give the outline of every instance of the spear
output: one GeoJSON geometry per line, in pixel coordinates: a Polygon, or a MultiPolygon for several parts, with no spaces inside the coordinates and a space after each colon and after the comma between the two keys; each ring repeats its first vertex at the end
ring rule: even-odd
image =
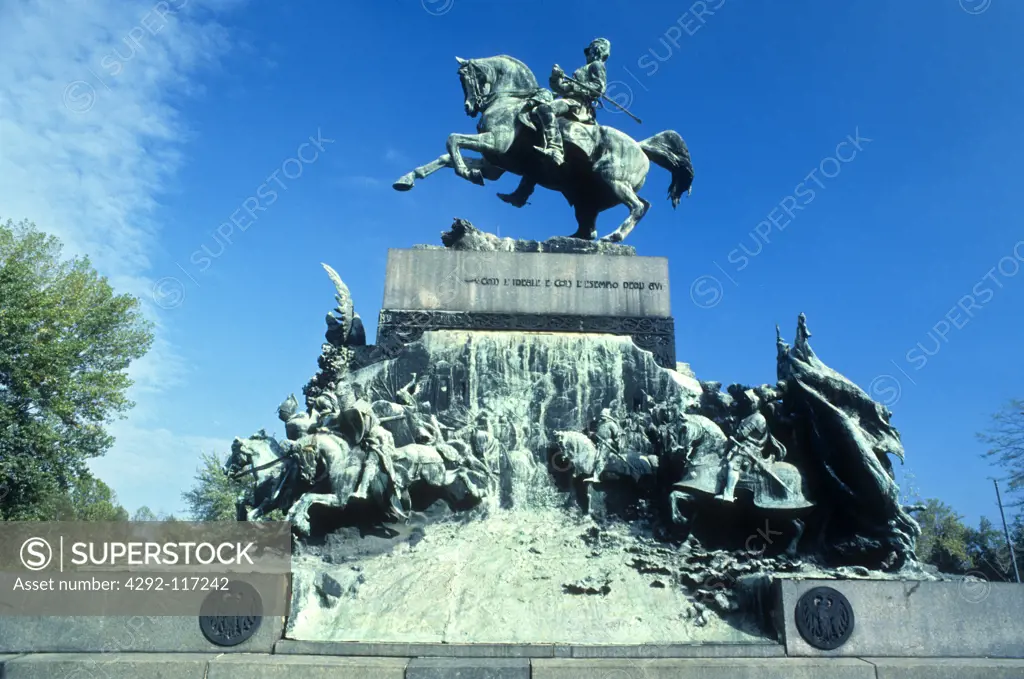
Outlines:
{"type": "MultiPolygon", "coordinates": [[[[602,93],[599,94],[600,98],[614,106],[626,114],[638,123],[642,124],[642,120],[631,112],[625,107],[619,104],[602,93]]],[[[598,92],[591,86],[563,73],[561,77],[566,80],[584,88],[595,94],[598,92]]]]}

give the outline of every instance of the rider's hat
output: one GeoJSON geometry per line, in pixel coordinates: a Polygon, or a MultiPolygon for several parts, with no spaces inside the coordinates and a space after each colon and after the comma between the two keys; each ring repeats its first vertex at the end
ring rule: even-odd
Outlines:
{"type": "Polygon", "coordinates": [[[610,56],[611,44],[606,38],[597,38],[592,41],[584,51],[585,55],[589,56],[590,52],[593,50],[597,50],[602,58],[606,61],[610,56]]]}

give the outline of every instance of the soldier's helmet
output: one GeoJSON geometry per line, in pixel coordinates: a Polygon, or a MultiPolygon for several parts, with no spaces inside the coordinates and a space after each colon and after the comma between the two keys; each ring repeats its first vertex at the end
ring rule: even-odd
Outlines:
{"type": "Polygon", "coordinates": [[[296,413],[298,409],[298,402],[293,393],[288,398],[279,405],[278,410],[279,419],[286,421],[296,413]]]}
{"type": "Polygon", "coordinates": [[[340,409],[339,400],[336,394],[329,392],[325,392],[318,397],[317,397],[315,402],[317,409],[325,413],[331,413],[336,412],[340,409]]]}
{"type": "Polygon", "coordinates": [[[750,409],[755,411],[760,404],[762,400],[757,390],[758,389],[748,389],[741,392],[746,405],[750,409]]]}
{"type": "Polygon", "coordinates": [[[584,51],[585,56],[590,59],[592,54],[603,61],[607,61],[610,56],[611,44],[607,39],[601,38],[597,38],[592,41],[584,51]]]}

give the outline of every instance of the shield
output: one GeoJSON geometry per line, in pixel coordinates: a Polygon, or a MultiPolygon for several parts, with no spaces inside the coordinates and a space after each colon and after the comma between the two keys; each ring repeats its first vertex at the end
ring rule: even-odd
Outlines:
{"type": "Polygon", "coordinates": [[[764,509],[773,509],[792,510],[809,508],[815,505],[806,496],[806,479],[796,466],[783,462],[763,462],[755,465],[742,476],[736,488],[745,488],[753,493],[755,506],[764,509]]]}
{"type": "Polygon", "coordinates": [[[364,401],[357,401],[352,407],[344,409],[337,415],[337,429],[355,444],[361,443],[368,432],[373,413],[369,404],[364,401]]]}
{"type": "Polygon", "coordinates": [[[705,456],[695,460],[688,466],[686,474],[682,480],[673,484],[674,488],[702,494],[712,496],[718,493],[725,480],[726,466],[721,456],[705,456]]]}

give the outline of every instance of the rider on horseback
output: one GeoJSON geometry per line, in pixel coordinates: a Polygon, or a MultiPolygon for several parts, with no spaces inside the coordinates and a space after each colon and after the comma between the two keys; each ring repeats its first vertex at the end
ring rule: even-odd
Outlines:
{"type": "MultiPolygon", "coordinates": [[[[728,502],[734,502],[736,487],[744,475],[760,476],[764,474],[766,462],[771,463],[785,458],[786,448],[771,432],[768,421],[762,411],[768,406],[754,388],[737,393],[738,405],[743,418],[736,427],[733,435],[729,437],[730,443],[725,462],[726,479],[723,490],[715,497],[728,502]]],[[[734,393],[740,390],[732,389],[734,393]]]]}
{"type": "Polygon", "coordinates": [[[380,471],[384,471],[388,481],[387,496],[391,512],[402,519],[405,515],[401,506],[402,484],[395,471],[392,459],[395,448],[392,434],[384,428],[374,412],[370,403],[361,398],[357,398],[350,392],[346,391],[340,400],[341,412],[339,416],[339,429],[353,446],[361,448],[365,452],[366,456],[360,480],[356,489],[349,498],[364,499],[368,497],[371,483],[376,479],[380,471]]]}
{"type": "Polygon", "coordinates": [[[534,147],[554,160],[558,166],[564,162],[563,140],[557,122],[557,117],[566,117],[584,123],[595,123],[595,104],[606,91],[607,79],[605,63],[610,55],[610,42],[603,38],[596,38],[584,51],[588,63],[574,72],[571,81],[558,64],[554,64],[550,78],[550,87],[559,98],[549,102],[541,101],[530,114],[542,134],[544,145],[534,147]]]}

